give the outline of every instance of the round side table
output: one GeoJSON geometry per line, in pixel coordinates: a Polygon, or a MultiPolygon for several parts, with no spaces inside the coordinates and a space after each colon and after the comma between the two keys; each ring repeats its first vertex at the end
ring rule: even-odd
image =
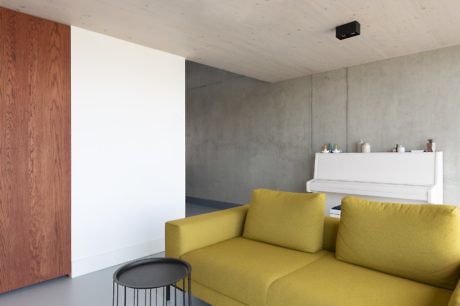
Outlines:
{"type": "Polygon", "coordinates": [[[117,306],[121,305],[126,306],[130,305],[135,306],[150,306],[167,305],[169,300],[171,305],[192,306],[191,287],[191,266],[186,262],[181,260],[170,258],[149,258],[133,261],[121,267],[114,272],[113,279],[113,306],[117,306]],[[182,289],[177,286],[182,282],[182,289]]]}

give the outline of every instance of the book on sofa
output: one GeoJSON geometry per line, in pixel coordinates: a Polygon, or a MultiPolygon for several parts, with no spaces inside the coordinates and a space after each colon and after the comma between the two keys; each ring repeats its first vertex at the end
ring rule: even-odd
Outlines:
{"type": "Polygon", "coordinates": [[[339,218],[341,214],[341,205],[337,205],[337,206],[332,207],[330,210],[329,214],[331,217],[335,217],[339,218]]]}

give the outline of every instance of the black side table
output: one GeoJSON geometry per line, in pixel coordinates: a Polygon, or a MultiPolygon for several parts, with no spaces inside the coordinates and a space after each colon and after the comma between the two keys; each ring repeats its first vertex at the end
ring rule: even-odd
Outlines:
{"type": "Polygon", "coordinates": [[[191,289],[191,266],[186,262],[181,260],[170,258],[149,258],[131,262],[119,268],[113,275],[113,306],[126,305],[139,306],[137,305],[150,306],[167,305],[169,300],[175,305],[192,306],[191,289]],[[182,281],[182,290],[176,285],[182,281]],[[171,286],[173,289],[173,295],[171,295],[171,286]]]}

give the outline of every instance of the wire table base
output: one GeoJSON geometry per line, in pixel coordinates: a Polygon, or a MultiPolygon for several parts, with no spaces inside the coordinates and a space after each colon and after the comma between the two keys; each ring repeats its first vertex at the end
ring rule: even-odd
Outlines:
{"type": "Polygon", "coordinates": [[[112,306],[164,306],[168,305],[183,306],[192,306],[191,285],[191,268],[189,264],[181,260],[170,258],[152,258],[135,261],[127,264],[118,269],[113,276],[112,306]]]}
{"type": "Polygon", "coordinates": [[[171,286],[169,290],[166,287],[150,289],[136,289],[120,286],[114,283],[113,286],[113,306],[127,305],[138,306],[165,306],[170,305],[181,306],[187,306],[191,305],[190,291],[187,293],[181,289],[175,286],[171,286]],[[168,291],[172,294],[168,297],[168,291]]]}

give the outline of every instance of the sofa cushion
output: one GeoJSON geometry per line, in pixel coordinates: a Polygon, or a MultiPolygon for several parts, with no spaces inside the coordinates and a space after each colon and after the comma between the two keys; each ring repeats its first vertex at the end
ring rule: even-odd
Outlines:
{"type": "Polygon", "coordinates": [[[418,205],[374,202],[352,197],[347,197],[342,200],[341,218],[338,232],[336,248],[336,256],[340,260],[418,281],[452,290],[455,286],[460,275],[460,215],[455,206],[422,204],[418,205]]]}
{"type": "Polygon", "coordinates": [[[243,236],[250,239],[261,241],[297,250],[308,252],[316,252],[322,248],[324,219],[325,195],[317,193],[302,193],[282,192],[263,189],[255,189],[252,194],[252,200],[247,213],[243,236]]]}
{"type": "Polygon", "coordinates": [[[288,249],[240,237],[229,240],[185,254],[180,257],[190,263],[192,267],[192,277],[193,281],[242,303],[250,305],[265,305],[267,291],[272,282],[318,259],[326,253],[322,251],[312,254],[288,249]]]}
{"type": "Polygon", "coordinates": [[[343,306],[347,305],[358,306],[393,306],[397,305],[408,306],[431,306],[446,305],[452,292],[448,290],[412,281],[336,260],[333,255],[329,254],[314,262],[274,282],[268,291],[267,304],[271,306],[287,305],[294,306],[343,306]]]}
{"type": "Polygon", "coordinates": [[[232,298],[215,291],[215,290],[211,289],[196,282],[192,281],[193,296],[198,298],[202,300],[211,305],[215,305],[236,306],[248,306],[232,298]]]}
{"type": "Polygon", "coordinates": [[[460,279],[459,281],[456,288],[453,293],[450,299],[448,306],[459,306],[460,304],[460,279]]]}
{"type": "Polygon", "coordinates": [[[459,306],[460,304],[460,279],[459,281],[456,288],[453,293],[450,299],[448,306],[459,306]]]}

